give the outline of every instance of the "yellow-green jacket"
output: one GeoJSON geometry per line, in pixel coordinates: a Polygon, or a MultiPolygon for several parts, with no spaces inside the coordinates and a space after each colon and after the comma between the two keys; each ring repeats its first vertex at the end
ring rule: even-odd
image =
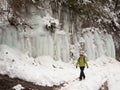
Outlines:
{"type": "Polygon", "coordinates": [[[77,61],[76,66],[82,67],[87,66],[88,68],[88,66],[85,56],[80,56],[77,61]]]}

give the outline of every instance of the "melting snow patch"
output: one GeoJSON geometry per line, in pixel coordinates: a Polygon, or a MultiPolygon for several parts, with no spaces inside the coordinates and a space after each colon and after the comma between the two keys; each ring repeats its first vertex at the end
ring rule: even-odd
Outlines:
{"type": "Polygon", "coordinates": [[[20,84],[18,84],[11,89],[20,90],[26,89],[20,84]]]}

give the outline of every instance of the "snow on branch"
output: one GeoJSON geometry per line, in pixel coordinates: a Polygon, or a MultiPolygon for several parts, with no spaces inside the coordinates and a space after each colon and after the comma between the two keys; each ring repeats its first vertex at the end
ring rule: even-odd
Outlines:
{"type": "Polygon", "coordinates": [[[47,16],[43,18],[44,24],[47,30],[51,32],[52,33],[54,33],[57,27],[58,29],[59,27],[59,21],[56,19],[48,15],[47,16]]]}

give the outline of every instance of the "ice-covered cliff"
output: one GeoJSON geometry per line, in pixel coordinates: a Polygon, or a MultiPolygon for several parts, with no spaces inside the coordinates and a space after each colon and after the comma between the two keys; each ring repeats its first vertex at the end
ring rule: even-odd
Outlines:
{"type": "MultiPolygon", "coordinates": [[[[48,55],[52,57],[56,60],[61,60],[67,62],[71,60],[71,59],[76,60],[74,59],[78,58],[80,52],[83,51],[86,53],[88,60],[93,60],[103,55],[110,56],[115,58],[116,56],[116,49],[120,49],[119,42],[119,32],[119,28],[118,18],[115,13],[115,12],[110,11],[109,5],[113,6],[113,1],[110,0],[107,7],[107,4],[103,4],[103,8],[101,5],[102,1],[98,6],[94,5],[98,3],[93,0],[87,0],[83,2],[79,2],[78,5],[74,5],[75,3],[71,1],[67,0],[63,1],[49,0],[40,0],[42,1],[36,0],[30,0],[31,2],[29,7],[24,8],[24,6],[21,6],[21,10],[17,11],[11,11],[14,10],[19,10],[13,6],[12,7],[8,13],[7,10],[9,7],[10,1],[8,5],[6,1],[7,0],[3,0],[0,5],[1,5],[3,12],[3,14],[0,14],[3,17],[0,17],[1,21],[0,22],[1,23],[0,28],[0,44],[5,44],[12,48],[17,49],[24,53],[26,53],[30,56],[35,57],[35,58],[39,56],[48,56],[48,55]],[[18,24],[16,24],[10,25],[7,21],[10,16],[11,18],[14,13],[17,17],[14,19],[16,20],[18,24]],[[99,11],[90,11],[94,6],[98,8],[94,10],[101,10],[99,11]],[[112,19],[115,25],[110,29],[112,19]],[[26,13],[24,9],[25,9],[30,12],[26,13]],[[74,6],[78,6],[81,5],[81,7],[76,7],[74,6]],[[106,17],[108,14],[108,12],[110,16],[106,17]],[[112,31],[112,28],[114,28],[114,31],[112,31]],[[112,36],[116,36],[116,38],[114,37],[112,36]],[[79,11],[80,13],[77,12],[79,11]],[[90,10],[89,9],[90,6],[90,10]]],[[[75,1],[77,0],[72,0],[75,1]]],[[[118,57],[119,59],[119,54],[118,57]]]]}

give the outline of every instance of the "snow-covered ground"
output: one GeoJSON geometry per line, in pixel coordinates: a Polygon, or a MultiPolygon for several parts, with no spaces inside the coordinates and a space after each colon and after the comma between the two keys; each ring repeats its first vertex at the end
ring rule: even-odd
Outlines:
{"type": "Polygon", "coordinates": [[[59,90],[98,90],[102,84],[106,81],[108,81],[108,84],[109,90],[120,90],[120,69],[120,63],[114,59],[112,58],[103,56],[99,58],[96,60],[91,60],[88,62],[89,66],[89,69],[85,68],[86,79],[82,81],[76,80],[77,77],[79,77],[79,68],[77,69],[75,68],[75,64],[67,63],[65,63],[61,61],[54,61],[51,57],[47,56],[42,56],[35,59],[34,59],[26,54],[23,55],[22,53],[17,50],[14,49],[14,50],[4,45],[1,45],[0,48],[0,74],[6,75],[4,74],[6,74],[13,78],[17,77],[24,80],[31,82],[35,83],[34,84],[46,86],[60,85],[61,83],[65,83],[63,87],[59,90]]]}
{"type": "Polygon", "coordinates": [[[98,90],[102,84],[106,81],[108,82],[108,86],[109,90],[120,90],[120,77],[119,79],[120,75],[120,63],[114,59],[113,58],[102,56],[104,57],[101,57],[94,61],[89,61],[89,69],[86,69],[85,74],[86,72],[86,76],[87,76],[85,80],[81,81],[76,80],[73,82],[71,82],[60,90],[98,90]]]}

